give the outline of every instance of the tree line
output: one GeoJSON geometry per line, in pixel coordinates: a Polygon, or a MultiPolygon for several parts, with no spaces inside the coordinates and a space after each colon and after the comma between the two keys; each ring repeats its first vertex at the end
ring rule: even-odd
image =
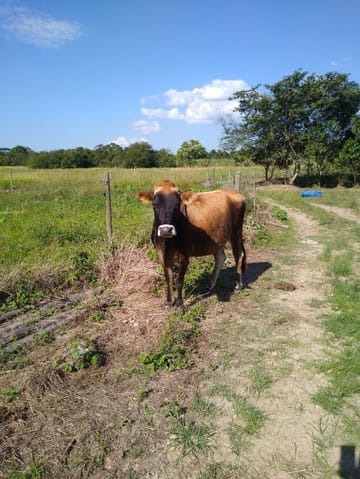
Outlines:
{"type": "Polygon", "coordinates": [[[49,151],[36,152],[25,146],[17,146],[10,149],[4,148],[0,149],[0,166],[27,166],[33,168],[80,168],[103,167],[117,167],[132,168],[139,167],[143,168],[162,167],[190,166],[200,161],[207,163],[213,159],[230,158],[230,153],[214,149],[209,152],[196,140],[184,141],[175,155],[166,149],[155,150],[148,142],[140,142],[134,143],[127,147],[122,147],[114,143],[98,145],[93,149],[81,147],[70,149],[61,149],[49,151]]]}

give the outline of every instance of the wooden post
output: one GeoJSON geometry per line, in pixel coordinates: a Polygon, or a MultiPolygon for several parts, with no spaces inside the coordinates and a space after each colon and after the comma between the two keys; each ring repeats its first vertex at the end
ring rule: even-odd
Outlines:
{"type": "Polygon", "coordinates": [[[111,199],[110,177],[109,173],[108,171],[105,175],[105,187],[106,209],[106,218],[107,232],[110,251],[113,251],[113,235],[112,220],[111,199]]]}
{"type": "Polygon", "coordinates": [[[254,202],[253,206],[254,208],[254,212],[255,216],[257,216],[256,213],[256,173],[254,173],[254,194],[253,192],[254,196],[253,201],[254,202]]]}
{"type": "Polygon", "coordinates": [[[240,191],[240,172],[236,172],[235,175],[235,189],[238,191],[240,191]]]}
{"type": "Polygon", "coordinates": [[[13,180],[12,173],[10,170],[9,174],[10,184],[10,190],[13,191],[13,180]]]}

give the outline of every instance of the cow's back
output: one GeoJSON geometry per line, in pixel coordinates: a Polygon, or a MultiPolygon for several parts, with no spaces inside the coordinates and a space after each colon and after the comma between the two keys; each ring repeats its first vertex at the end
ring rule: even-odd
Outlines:
{"type": "Polygon", "coordinates": [[[234,190],[215,190],[215,191],[199,193],[184,193],[182,197],[183,211],[189,223],[185,235],[187,239],[187,245],[191,250],[191,255],[209,254],[219,248],[223,248],[225,244],[230,238],[233,231],[238,229],[242,223],[244,215],[245,203],[245,198],[238,192],[234,190]]]}

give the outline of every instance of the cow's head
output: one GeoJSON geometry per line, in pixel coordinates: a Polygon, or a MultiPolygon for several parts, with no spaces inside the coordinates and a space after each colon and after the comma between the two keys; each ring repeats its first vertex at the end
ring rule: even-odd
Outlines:
{"type": "Polygon", "coordinates": [[[141,192],[137,194],[137,199],[144,203],[152,203],[154,212],[154,224],[157,236],[161,238],[172,238],[177,235],[177,230],[180,218],[181,196],[181,192],[174,183],[168,180],[164,180],[157,185],[152,193],[146,192],[141,192]]]}

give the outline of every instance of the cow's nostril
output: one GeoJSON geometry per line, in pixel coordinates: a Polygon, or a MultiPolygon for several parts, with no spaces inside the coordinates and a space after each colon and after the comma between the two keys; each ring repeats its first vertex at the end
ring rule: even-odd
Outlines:
{"type": "Polygon", "coordinates": [[[176,236],[176,230],[174,226],[172,225],[167,224],[163,224],[158,227],[158,236],[164,238],[171,238],[174,236],[176,236]]]}

